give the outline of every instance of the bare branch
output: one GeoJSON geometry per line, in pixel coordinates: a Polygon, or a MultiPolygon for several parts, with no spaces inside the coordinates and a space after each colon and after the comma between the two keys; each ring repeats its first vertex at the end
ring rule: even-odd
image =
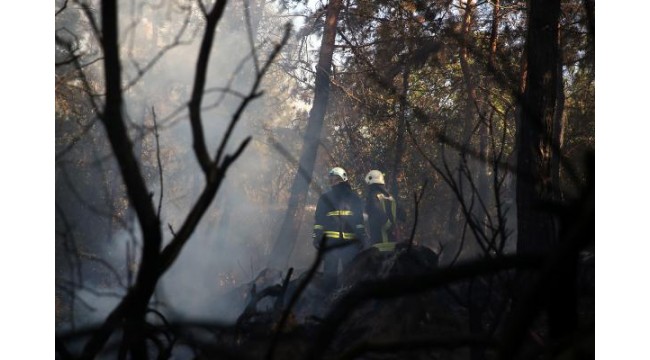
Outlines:
{"type": "Polygon", "coordinates": [[[80,284],[83,284],[83,273],[81,270],[81,265],[79,259],[79,252],[71,224],[62,208],[56,203],[55,204],[56,214],[61,220],[66,231],[65,233],[63,245],[64,245],[66,259],[67,259],[70,266],[71,277],[74,279],[76,274],[77,280],[80,284]],[[74,254],[75,261],[69,256],[74,254]]]}
{"type": "Polygon", "coordinates": [[[410,252],[413,242],[414,239],[417,226],[419,209],[419,204],[423,196],[425,190],[428,183],[428,181],[425,181],[421,188],[419,197],[417,193],[414,193],[414,200],[415,206],[414,204],[415,209],[414,214],[414,221],[409,239],[407,250],[407,252],[410,252]]]}
{"type": "Polygon", "coordinates": [[[219,163],[223,152],[235,126],[240,118],[242,113],[248,104],[248,103],[261,95],[257,90],[263,77],[274,60],[288,40],[291,31],[291,27],[288,23],[285,28],[284,34],[280,43],[276,44],[267,61],[257,76],[250,90],[249,94],[240,104],[233,117],[233,119],[225,133],[224,137],[214,159],[217,164],[219,163]]]}
{"type": "Polygon", "coordinates": [[[140,223],[143,240],[143,248],[140,266],[135,285],[106,319],[104,323],[86,344],[83,350],[82,358],[94,358],[104,345],[126,311],[130,316],[137,317],[139,313],[134,309],[146,307],[152,292],[156,283],[158,258],[162,241],[160,223],[150,198],[148,190],[132,149],[132,144],[128,136],[124,122],[121,83],[121,71],[118,41],[117,0],[106,0],[101,2],[102,24],[102,32],[101,43],[105,56],[104,71],[106,87],[106,96],[105,111],[100,117],[105,127],[107,135],[116,158],[130,199],[140,223]]]}
{"type": "Polygon", "coordinates": [[[155,142],[156,146],[156,150],[157,166],[159,171],[159,175],[160,193],[157,210],[157,216],[160,222],[160,216],[163,197],[164,190],[163,185],[163,169],[160,154],[159,136],[157,122],[157,117],[155,111],[155,109],[152,105],[152,111],[154,127],[155,142]]]}
{"type": "Polygon", "coordinates": [[[58,289],[65,292],[76,301],[77,301],[84,307],[88,310],[91,311],[96,311],[97,309],[87,302],[79,297],[77,294],[76,290],[79,286],[76,284],[72,283],[68,285],[59,283],[57,283],[56,286],[58,289]]]}
{"type": "MultiPolygon", "coordinates": [[[[248,94],[240,104],[238,108],[232,116],[230,123],[215,157],[215,162],[208,164],[206,175],[207,183],[199,198],[185,220],[178,233],[170,243],[162,251],[159,271],[160,276],[168,269],[177,257],[201,218],[211,203],[224,178],[225,174],[229,167],[242,153],[250,141],[250,136],[244,140],[233,154],[225,156],[223,161],[219,163],[225,146],[230,138],[233,130],[250,101],[262,95],[257,91],[262,78],[288,38],[291,27],[287,26],[282,42],[275,47],[266,64],[258,74],[248,94]]],[[[199,125],[194,129],[203,134],[198,113],[191,116],[192,125],[199,125]]],[[[195,142],[195,151],[200,161],[201,156],[197,151],[197,143],[195,142]]],[[[191,111],[200,111],[191,104],[190,104],[191,111]]],[[[204,142],[201,148],[205,150],[204,142]]],[[[212,12],[210,16],[216,16],[212,12]]],[[[197,80],[201,80],[197,74],[197,80]]],[[[198,88],[195,82],[195,90],[198,88]]]]}
{"type": "MultiPolygon", "coordinates": [[[[244,94],[232,89],[232,85],[237,76],[243,69],[245,65],[249,58],[253,58],[253,62],[257,60],[253,56],[255,52],[254,47],[251,52],[251,53],[241,59],[241,60],[231,74],[230,77],[226,83],[225,87],[205,89],[206,94],[211,92],[218,91],[222,93],[213,103],[208,106],[202,108],[202,110],[206,110],[218,107],[222,102],[227,94],[231,94],[243,99],[247,97],[244,94]]],[[[257,76],[260,74],[257,72],[257,76]]]]}
{"type": "MultiPolygon", "coordinates": [[[[299,164],[299,160],[294,157],[284,146],[273,137],[269,136],[268,138],[270,142],[272,147],[278,151],[288,162],[288,163],[296,165],[298,167],[297,171],[300,172],[303,177],[308,178],[308,175],[305,169],[299,164]]],[[[319,194],[323,194],[323,190],[317,182],[310,182],[310,185],[315,192],[319,194]]]]}
{"type": "MultiPolygon", "coordinates": [[[[67,169],[64,165],[60,165],[62,178],[66,186],[70,191],[71,195],[86,209],[91,212],[99,216],[108,218],[113,217],[114,214],[109,211],[108,212],[93,205],[91,201],[86,200],[83,195],[80,194],[78,190],[74,185],[68,174],[67,169]]],[[[127,228],[127,223],[120,217],[115,218],[119,224],[125,228],[127,228]]]]}
{"type": "Polygon", "coordinates": [[[100,111],[101,104],[96,101],[96,95],[93,91],[89,81],[86,75],[82,70],[84,67],[88,66],[102,58],[96,59],[86,64],[82,64],[80,56],[74,54],[75,48],[71,42],[67,41],[62,38],[57,36],[56,40],[58,44],[64,46],[69,53],[73,55],[70,60],[78,73],[83,86],[83,90],[88,96],[94,112],[101,115],[101,109],[100,111]]]}
{"type": "Polygon", "coordinates": [[[61,8],[55,12],[55,16],[57,16],[66,9],[68,4],[68,0],[64,0],[64,2],[61,8]]]}
{"type": "Polygon", "coordinates": [[[141,68],[134,60],[132,61],[137,70],[137,75],[132,79],[128,82],[124,89],[127,90],[136,84],[158,61],[170,50],[180,45],[185,45],[190,43],[190,41],[181,41],[181,38],[184,34],[186,30],[189,23],[191,14],[188,13],[180,29],[171,43],[166,45],[159,51],[156,54],[145,66],[141,68]]]}
{"type": "Polygon", "coordinates": [[[255,67],[256,74],[259,74],[260,72],[257,55],[255,49],[254,36],[257,34],[254,34],[251,23],[250,10],[250,0],[245,0],[243,8],[244,8],[245,20],[247,30],[248,38],[250,44],[254,67],[255,67]]]}
{"type": "MultiPolygon", "coordinates": [[[[206,89],[205,91],[206,95],[207,93],[216,92],[220,92],[225,94],[229,94],[233,95],[242,99],[246,98],[246,95],[240,92],[233,89],[229,86],[225,86],[227,87],[218,87],[206,89]]],[[[218,100],[216,103],[215,101],[215,106],[219,106],[219,101],[218,100]]],[[[206,108],[202,109],[205,110],[206,108]]]]}
{"type": "Polygon", "coordinates": [[[158,270],[160,277],[171,265],[175,261],[183,247],[198,224],[199,221],[211,203],[224,178],[225,174],[229,167],[241,154],[249,142],[251,138],[249,137],[241,143],[237,151],[232,155],[226,156],[222,165],[218,167],[213,165],[208,177],[208,183],[205,187],[199,198],[185,220],[179,231],[174,238],[162,251],[160,263],[158,270]]]}
{"type": "MultiPolygon", "coordinates": [[[[190,116],[190,122],[192,130],[193,144],[194,151],[200,166],[206,176],[210,173],[213,161],[211,160],[206,147],[203,129],[201,113],[201,105],[203,98],[207,74],[208,62],[214,39],[217,25],[225,9],[226,0],[218,0],[209,14],[206,14],[206,26],[197,61],[194,83],[191,98],[188,105],[190,116]]],[[[205,14],[205,9],[200,0],[198,0],[202,10],[205,14]]]]}
{"type": "Polygon", "coordinates": [[[197,3],[199,8],[204,16],[205,16],[207,20],[208,17],[208,14],[207,9],[206,9],[204,4],[203,4],[202,0],[196,0],[197,3]]]}

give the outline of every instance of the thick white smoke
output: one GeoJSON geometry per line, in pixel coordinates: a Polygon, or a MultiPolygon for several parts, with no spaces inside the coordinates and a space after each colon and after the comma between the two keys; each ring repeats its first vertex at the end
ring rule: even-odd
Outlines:
{"type": "MultiPolygon", "coordinates": [[[[251,103],[243,114],[226,148],[226,153],[232,153],[247,136],[254,139],[228,172],[215,200],[177,260],[159,283],[154,300],[170,317],[186,319],[233,319],[245,304],[231,294],[239,287],[251,280],[264,268],[272,241],[286,202],[287,161],[270,146],[268,139],[275,133],[274,126],[284,127],[295,117],[289,98],[291,83],[276,69],[272,69],[261,87],[265,94],[251,103]]],[[[166,244],[171,240],[173,231],[179,228],[199,195],[204,182],[193,151],[187,107],[191,92],[203,28],[200,22],[202,14],[194,1],[157,5],[144,1],[135,1],[121,8],[120,20],[125,92],[125,112],[131,124],[136,154],[142,160],[142,169],[152,193],[151,197],[157,207],[162,191],[161,218],[166,244]],[[158,156],[162,165],[163,177],[161,190],[158,163],[158,156]],[[159,152],[154,132],[154,117],[159,135],[159,152]],[[151,63],[156,53],[161,51],[163,56],[151,63]],[[182,23],[189,13],[190,19],[186,26],[182,23]],[[183,36],[175,37],[183,29],[183,36]]],[[[281,21],[274,24],[263,15],[272,10],[250,7],[249,12],[256,50],[252,52],[243,4],[234,2],[228,5],[217,30],[210,59],[202,115],[207,146],[213,157],[222,140],[224,132],[241,101],[241,94],[247,95],[255,79],[254,55],[262,67],[274,42],[279,40],[284,29],[281,21]]],[[[129,268],[136,271],[139,258],[138,228],[127,231],[116,226],[106,241],[100,242],[101,257],[119,273],[125,284],[129,268]]],[[[77,304],[77,325],[102,321],[119,299],[83,290],[76,292],[80,299],[93,305],[94,311],[77,304]]],[[[125,292],[116,282],[93,278],[87,284],[89,288],[100,288],[104,291],[125,292]]],[[[113,163],[109,181],[119,184],[120,179],[113,163]]],[[[83,194],[89,199],[94,194],[83,194]]]]}

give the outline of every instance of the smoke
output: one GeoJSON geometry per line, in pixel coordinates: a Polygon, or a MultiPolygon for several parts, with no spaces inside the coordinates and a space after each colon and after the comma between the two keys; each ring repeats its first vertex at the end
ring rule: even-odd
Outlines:
{"type": "MultiPolygon", "coordinates": [[[[160,282],[153,300],[172,319],[233,320],[245,304],[238,291],[239,287],[250,281],[264,268],[286,198],[286,161],[268,145],[268,136],[274,136],[273,126],[285,124],[292,119],[292,109],[287,99],[291,83],[277,71],[271,71],[262,86],[264,96],[252,102],[243,115],[226,147],[226,153],[232,153],[247,136],[254,138],[243,154],[229,170],[216,198],[179,257],[160,282]]],[[[144,1],[135,1],[120,9],[120,19],[125,105],[135,152],[151,192],[151,198],[156,207],[160,204],[165,246],[172,239],[174,230],[179,229],[205,184],[192,149],[192,140],[187,111],[200,43],[203,34],[202,15],[194,1],[157,5],[144,1]],[[162,167],[162,184],[159,174],[159,162],[162,167]],[[162,56],[156,60],[155,54],[162,51],[162,56]]],[[[67,328],[74,317],[76,326],[102,321],[120,298],[109,294],[122,294],[135,275],[139,259],[140,237],[136,219],[128,204],[116,164],[110,153],[101,124],[96,123],[72,149],[57,161],[57,257],[57,304],[61,301],[61,316],[57,316],[57,327],[67,328]],[[65,283],[72,284],[62,292],[65,283]]],[[[210,59],[202,115],[207,146],[213,157],[241,100],[241,94],[247,94],[255,78],[255,68],[244,8],[241,3],[230,3],[217,29],[210,59]]],[[[259,66],[265,61],[273,42],[280,38],[283,26],[263,14],[274,9],[250,7],[249,12],[259,66]]],[[[57,118],[57,151],[65,148],[70,137],[79,129],[70,124],[69,116],[57,118]]],[[[89,29],[81,16],[74,18],[76,28],[85,39],[89,29]]],[[[91,66],[86,71],[91,74],[98,69],[91,66]]]]}

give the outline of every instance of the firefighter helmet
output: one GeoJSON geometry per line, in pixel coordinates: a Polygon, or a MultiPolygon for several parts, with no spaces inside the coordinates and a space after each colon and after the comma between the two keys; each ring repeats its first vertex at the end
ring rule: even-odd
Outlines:
{"type": "Polygon", "coordinates": [[[331,169],[328,174],[331,176],[336,176],[340,177],[343,181],[347,181],[348,179],[347,173],[346,172],[343,168],[339,167],[335,167],[331,169]]]}
{"type": "Polygon", "coordinates": [[[377,170],[372,170],[366,174],[365,180],[368,185],[373,184],[385,184],[384,175],[384,174],[377,170]]]}

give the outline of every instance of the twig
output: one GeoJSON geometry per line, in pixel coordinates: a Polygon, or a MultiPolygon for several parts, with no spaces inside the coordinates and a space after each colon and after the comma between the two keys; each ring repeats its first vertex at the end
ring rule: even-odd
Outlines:
{"type": "Polygon", "coordinates": [[[200,0],[199,4],[206,17],[206,26],[197,61],[194,83],[190,100],[188,104],[194,151],[200,166],[206,176],[210,171],[213,163],[208,153],[205,141],[201,113],[201,105],[204,95],[204,91],[207,75],[208,62],[216,32],[216,27],[222,16],[226,5],[226,0],[221,0],[216,2],[212,10],[206,14],[204,7],[200,0]]]}
{"type": "Polygon", "coordinates": [[[157,216],[160,222],[160,216],[163,197],[163,170],[161,158],[160,153],[159,136],[157,122],[157,117],[155,111],[155,109],[152,105],[152,110],[154,129],[156,148],[157,166],[158,166],[160,189],[160,193],[157,210],[157,216]]]}
{"type": "Polygon", "coordinates": [[[260,72],[257,55],[255,51],[254,37],[255,35],[252,28],[250,12],[250,0],[245,0],[243,8],[244,8],[245,20],[247,31],[248,38],[250,45],[253,59],[253,63],[255,67],[256,74],[259,74],[260,72]]]}
{"type": "Polygon", "coordinates": [[[66,9],[68,4],[68,0],[65,0],[61,8],[55,12],[55,16],[59,15],[60,13],[66,9]]]}
{"type": "Polygon", "coordinates": [[[187,45],[191,43],[190,41],[181,41],[180,39],[185,32],[190,21],[191,13],[188,13],[181,27],[176,35],[174,39],[171,43],[166,45],[156,53],[156,54],[145,66],[141,68],[135,60],[132,60],[133,64],[137,71],[136,76],[132,79],[125,85],[124,90],[127,90],[134,86],[167,52],[178,46],[183,45],[187,45]]]}
{"type": "Polygon", "coordinates": [[[259,72],[254,83],[251,88],[249,94],[240,104],[233,117],[233,119],[225,133],[224,138],[214,158],[215,163],[219,164],[222,155],[229,138],[243,111],[245,109],[249,102],[262,95],[262,93],[257,91],[263,77],[278,54],[288,40],[291,32],[291,26],[287,23],[281,42],[276,45],[270,55],[267,61],[259,72]]]}
{"type": "Polygon", "coordinates": [[[281,293],[276,300],[275,307],[274,305],[274,310],[278,310],[281,309],[284,301],[284,297],[294,270],[293,268],[289,268],[281,287],[281,293]]]}
{"type": "Polygon", "coordinates": [[[420,194],[414,193],[414,200],[415,204],[414,215],[414,221],[411,232],[407,249],[407,254],[411,250],[417,226],[418,220],[419,208],[419,204],[423,196],[425,190],[429,180],[425,180],[421,189],[420,194]]]}

